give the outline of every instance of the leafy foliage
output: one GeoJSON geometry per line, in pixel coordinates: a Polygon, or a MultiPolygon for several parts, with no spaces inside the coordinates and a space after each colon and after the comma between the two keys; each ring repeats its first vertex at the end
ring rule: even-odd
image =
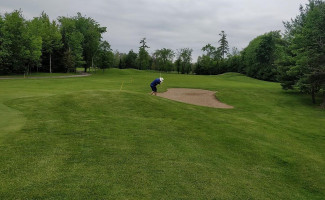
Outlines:
{"type": "Polygon", "coordinates": [[[26,35],[27,29],[25,21],[20,10],[16,10],[11,13],[6,13],[1,23],[1,39],[0,54],[1,56],[0,71],[1,74],[19,73],[25,72],[25,62],[27,58],[27,47],[28,39],[26,35]]]}
{"type": "Polygon", "coordinates": [[[67,55],[71,54],[71,56],[72,62],[69,63],[75,63],[75,67],[82,67],[85,63],[83,55],[83,50],[82,46],[84,39],[84,37],[82,33],[77,29],[76,24],[76,20],[72,18],[65,17],[61,17],[59,18],[60,26],[60,31],[61,31],[65,54],[67,55]]]}
{"type": "Polygon", "coordinates": [[[126,55],[125,60],[125,65],[129,68],[137,68],[137,63],[136,63],[138,55],[137,53],[133,52],[133,50],[130,50],[128,54],[126,55]]]}
{"type": "Polygon", "coordinates": [[[194,72],[197,74],[204,74],[209,75],[216,74],[220,74],[225,72],[228,71],[227,66],[227,59],[223,56],[228,55],[229,57],[229,49],[228,42],[226,38],[226,34],[223,30],[219,35],[221,36],[220,41],[219,39],[220,46],[217,48],[213,46],[210,44],[208,44],[201,49],[205,54],[199,57],[197,62],[195,68],[194,72]]]}
{"type": "Polygon", "coordinates": [[[106,41],[102,41],[99,46],[99,48],[95,59],[97,64],[99,68],[105,70],[103,69],[109,68],[113,66],[114,55],[111,48],[110,44],[106,41]]]}
{"type": "Polygon", "coordinates": [[[178,57],[176,63],[178,73],[181,72],[183,74],[189,74],[192,70],[192,66],[191,62],[192,58],[192,54],[193,50],[189,48],[183,48],[179,50],[178,51],[178,57]]]}
{"type": "Polygon", "coordinates": [[[153,68],[160,71],[166,71],[164,72],[172,71],[173,69],[173,60],[175,56],[175,54],[173,50],[169,49],[163,48],[164,49],[156,50],[154,54],[153,53],[154,66],[153,68]]]}
{"type": "Polygon", "coordinates": [[[43,11],[40,17],[38,17],[34,18],[30,23],[32,26],[32,34],[41,37],[42,43],[42,50],[41,59],[42,65],[41,70],[44,71],[48,72],[57,71],[62,71],[62,69],[60,69],[59,63],[55,62],[53,64],[53,58],[60,57],[60,55],[59,54],[55,54],[55,52],[60,50],[63,46],[62,41],[62,36],[59,30],[59,28],[56,22],[54,21],[51,22],[48,15],[44,12],[43,11]]]}
{"type": "MultiPolygon", "coordinates": [[[[316,103],[315,95],[322,90],[325,91],[325,2],[317,0],[313,1],[309,1],[305,8],[301,7],[300,10],[300,14],[293,21],[284,23],[286,28],[286,39],[289,45],[285,60],[290,62],[283,62],[279,69],[280,73],[279,80],[284,89],[293,89],[294,87],[298,87],[300,91],[311,95],[313,103],[316,103]]],[[[325,105],[325,92],[324,95],[323,105],[325,105]]]]}
{"type": "Polygon", "coordinates": [[[279,54],[278,53],[281,46],[283,42],[279,31],[273,31],[260,36],[259,36],[250,42],[248,46],[244,49],[242,53],[245,72],[248,76],[263,80],[276,81],[277,73],[277,68],[276,63],[279,58],[279,54]]]}
{"type": "MultiPolygon", "coordinates": [[[[57,72],[68,71],[75,71],[76,67],[85,67],[85,71],[89,66],[93,66],[95,58],[100,58],[106,59],[106,57],[96,56],[96,53],[100,53],[101,35],[106,31],[106,27],[101,27],[96,21],[91,18],[86,18],[79,13],[74,17],[58,17],[58,23],[50,20],[46,13],[42,12],[40,16],[36,17],[31,20],[25,20],[21,10],[16,10],[11,13],[5,13],[4,16],[0,16],[0,74],[23,73],[27,73],[31,71],[57,72]]],[[[106,62],[98,59],[95,62],[106,62]]]]}

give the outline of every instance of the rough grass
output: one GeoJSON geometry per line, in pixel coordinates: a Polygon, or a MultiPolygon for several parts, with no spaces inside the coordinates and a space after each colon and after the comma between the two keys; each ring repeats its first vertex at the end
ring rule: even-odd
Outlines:
{"type": "Polygon", "coordinates": [[[158,91],[164,91],[168,88],[182,87],[207,89],[217,91],[217,97],[222,101],[235,107],[235,109],[215,109],[181,103],[149,95],[150,91],[149,83],[160,73],[131,70],[123,70],[111,69],[104,73],[98,72],[90,77],[66,79],[18,80],[0,80],[0,199],[245,199],[325,199],[325,112],[310,103],[309,97],[281,90],[279,84],[255,80],[238,74],[230,73],[218,76],[197,76],[170,74],[163,74],[165,81],[163,85],[158,87],[158,91]]]}

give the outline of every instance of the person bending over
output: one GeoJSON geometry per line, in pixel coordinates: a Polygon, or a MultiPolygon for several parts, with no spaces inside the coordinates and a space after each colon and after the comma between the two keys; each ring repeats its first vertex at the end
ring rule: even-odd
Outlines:
{"type": "Polygon", "coordinates": [[[158,78],[154,80],[150,85],[150,86],[152,89],[151,95],[158,95],[156,94],[157,92],[157,86],[156,88],[157,85],[162,83],[164,80],[163,78],[158,78]]]}

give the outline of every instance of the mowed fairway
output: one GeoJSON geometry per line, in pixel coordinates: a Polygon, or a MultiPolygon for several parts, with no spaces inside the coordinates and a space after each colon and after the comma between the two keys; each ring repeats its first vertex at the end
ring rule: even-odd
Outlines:
{"type": "Polygon", "coordinates": [[[239,74],[232,73],[216,76],[202,76],[167,74],[162,74],[165,79],[164,85],[158,87],[158,92],[166,91],[167,88],[197,88],[216,91],[219,100],[235,107],[234,109],[216,109],[186,104],[150,95],[150,81],[160,76],[158,72],[110,69],[104,73],[100,72],[88,77],[60,79],[42,79],[0,80],[0,199],[325,199],[325,111],[311,104],[310,96],[302,96],[295,92],[287,92],[282,90],[279,84],[255,80],[239,74]]]}

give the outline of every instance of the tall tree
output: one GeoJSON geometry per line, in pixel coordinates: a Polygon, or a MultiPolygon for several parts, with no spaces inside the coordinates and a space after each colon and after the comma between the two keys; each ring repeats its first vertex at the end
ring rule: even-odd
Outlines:
{"type": "Polygon", "coordinates": [[[246,48],[242,52],[242,57],[245,72],[248,76],[263,80],[272,81],[276,81],[277,71],[277,63],[281,56],[281,52],[283,44],[283,41],[279,31],[272,31],[262,35],[252,40],[246,48]]]}
{"type": "MultiPolygon", "coordinates": [[[[283,65],[279,68],[280,74],[279,79],[284,89],[293,89],[296,85],[300,90],[300,91],[311,95],[313,103],[316,103],[316,95],[321,89],[325,92],[325,12],[325,2],[320,0],[310,0],[305,8],[300,7],[300,14],[295,19],[290,22],[285,22],[286,32],[286,38],[289,44],[289,51],[287,52],[286,61],[282,63],[283,65]]],[[[323,93],[323,105],[325,107],[325,93],[323,93]]]]}
{"type": "Polygon", "coordinates": [[[26,72],[29,65],[36,64],[39,60],[39,47],[42,41],[38,37],[31,34],[30,27],[31,26],[27,27],[27,22],[22,15],[22,10],[16,10],[11,13],[5,13],[3,20],[1,20],[1,25],[0,29],[1,37],[0,53],[1,57],[0,62],[0,73],[4,74],[13,73],[21,73],[26,72]]]}
{"type": "Polygon", "coordinates": [[[217,49],[223,59],[225,58],[225,55],[227,55],[229,51],[228,40],[227,42],[226,36],[227,36],[224,31],[220,31],[222,32],[218,35],[221,36],[220,40],[218,42],[220,45],[217,49]]]}
{"type": "Polygon", "coordinates": [[[138,55],[134,52],[132,51],[134,50],[130,50],[128,54],[127,54],[125,59],[125,63],[128,68],[136,68],[136,62],[138,55]]]}
{"type": "Polygon", "coordinates": [[[178,51],[178,57],[177,61],[176,61],[179,66],[181,73],[183,74],[187,73],[188,74],[191,72],[192,68],[192,63],[191,65],[192,58],[192,54],[193,50],[188,48],[183,48],[179,50],[178,51]]]}
{"type": "Polygon", "coordinates": [[[83,36],[82,46],[83,50],[83,56],[85,60],[85,64],[84,67],[86,73],[88,67],[93,67],[93,63],[95,55],[99,52],[98,51],[100,43],[102,36],[102,34],[106,32],[106,27],[102,27],[93,19],[89,17],[82,16],[81,13],[77,13],[77,16],[73,18],[76,20],[76,28],[83,36]]]}
{"type": "Polygon", "coordinates": [[[41,17],[35,17],[31,22],[33,35],[36,35],[41,37],[42,41],[42,66],[45,67],[46,65],[46,71],[49,71],[51,74],[53,70],[52,64],[53,65],[52,56],[53,58],[53,52],[57,51],[63,46],[62,41],[62,37],[58,26],[55,21],[50,22],[50,20],[48,16],[45,12],[42,12],[40,16],[41,17]]]}
{"type": "Polygon", "coordinates": [[[27,33],[26,20],[23,18],[21,10],[16,10],[11,13],[5,13],[0,30],[1,28],[1,43],[0,47],[1,63],[0,72],[1,74],[16,73],[21,73],[25,72],[26,67],[25,62],[28,58],[28,51],[27,47],[30,42],[29,38],[27,37],[27,33]]]}
{"type": "Polygon", "coordinates": [[[75,64],[79,67],[84,67],[85,73],[89,67],[93,66],[96,53],[98,53],[100,42],[102,37],[102,33],[106,32],[106,27],[101,27],[96,21],[91,18],[87,18],[78,13],[77,16],[69,18],[67,17],[59,17],[59,21],[61,24],[61,30],[62,38],[64,45],[65,51],[70,51],[71,49],[73,59],[75,59],[75,64]]]}
{"type": "Polygon", "coordinates": [[[42,37],[36,34],[35,33],[35,24],[31,21],[26,22],[27,25],[25,35],[24,33],[26,46],[25,53],[25,73],[29,74],[28,73],[32,70],[30,69],[35,66],[39,66],[40,62],[40,58],[42,54],[42,37]]]}
{"type": "Polygon", "coordinates": [[[75,72],[76,70],[76,63],[75,63],[76,61],[75,56],[74,56],[72,51],[71,48],[68,48],[64,53],[63,61],[64,59],[64,65],[66,72],[75,72]]]}
{"type": "Polygon", "coordinates": [[[143,38],[140,42],[141,46],[139,47],[138,64],[138,69],[149,69],[149,59],[150,57],[148,51],[146,49],[151,47],[147,46],[146,38],[143,38]]]}
{"type": "Polygon", "coordinates": [[[158,51],[157,49],[153,55],[154,59],[154,62],[157,67],[159,71],[163,71],[167,72],[168,71],[172,71],[173,64],[173,60],[175,56],[175,54],[173,50],[164,48],[159,50],[158,51]]]}
{"type": "Polygon", "coordinates": [[[119,67],[120,59],[120,52],[117,50],[114,51],[114,56],[113,67],[119,68],[117,67],[119,67]]]}
{"type": "Polygon", "coordinates": [[[100,44],[98,52],[96,56],[96,63],[98,67],[104,71],[104,69],[109,68],[113,66],[114,59],[114,55],[111,48],[110,44],[106,41],[102,41],[100,44]]]}
{"type": "Polygon", "coordinates": [[[210,44],[208,44],[201,48],[201,50],[206,53],[201,56],[199,56],[196,64],[195,71],[196,74],[206,74],[211,75],[213,72],[213,68],[215,68],[215,62],[213,61],[219,60],[219,54],[215,47],[210,44]]]}
{"type": "Polygon", "coordinates": [[[201,55],[203,56],[199,56],[196,64],[195,71],[196,74],[200,74],[209,75],[213,74],[215,66],[214,60],[209,56],[207,55],[201,55]]]}
{"type": "Polygon", "coordinates": [[[42,23],[42,29],[41,34],[43,42],[42,53],[43,51],[43,60],[48,60],[49,62],[49,70],[51,74],[52,72],[52,64],[53,66],[52,58],[53,52],[60,49],[63,46],[62,41],[62,36],[60,32],[59,27],[54,20],[51,23],[48,16],[45,12],[42,12],[41,17],[40,15],[39,19],[42,23]]]}
{"type": "Polygon", "coordinates": [[[4,73],[1,71],[5,70],[2,68],[4,67],[3,64],[4,64],[3,62],[3,58],[5,55],[5,54],[3,46],[4,39],[3,28],[4,20],[3,22],[3,18],[0,13],[0,74],[4,73]]]}
{"type": "Polygon", "coordinates": [[[7,52],[4,45],[5,40],[4,35],[4,20],[2,16],[1,15],[0,13],[0,74],[6,74],[8,71],[7,67],[9,67],[5,65],[5,59],[4,59],[7,55],[6,56],[7,52]]]}
{"type": "Polygon", "coordinates": [[[127,68],[126,62],[127,54],[123,53],[118,53],[118,60],[119,58],[118,67],[119,69],[123,69],[127,68]]]}
{"type": "MultiPolygon", "coordinates": [[[[83,46],[84,37],[82,33],[77,29],[76,24],[76,20],[73,18],[63,17],[59,17],[60,27],[60,31],[62,35],[62,39],[64,46],[64,51],[66,56],[69,56],[64,59],[71,59],[73,60],[68,62],[71,64],[71,63],[75,64],[74,69],[75,72],[76,67],[82,67],[85,63],[83,56],[83,49],[82,44],[83,46]]],[[[69,67],[69,71],[72,71],[71,67],[69,67]]]]}
{"type": "Polygon", "coordinates": [[[207,56],[212,59],[215,60],[216,60],[220,57],[219,56],[218,52],[216,48],[210,44],[205,45],[207,46],[202,47],[202,49],[200,49],[204,52],[206,52],[206,56],[207,56]]]}

